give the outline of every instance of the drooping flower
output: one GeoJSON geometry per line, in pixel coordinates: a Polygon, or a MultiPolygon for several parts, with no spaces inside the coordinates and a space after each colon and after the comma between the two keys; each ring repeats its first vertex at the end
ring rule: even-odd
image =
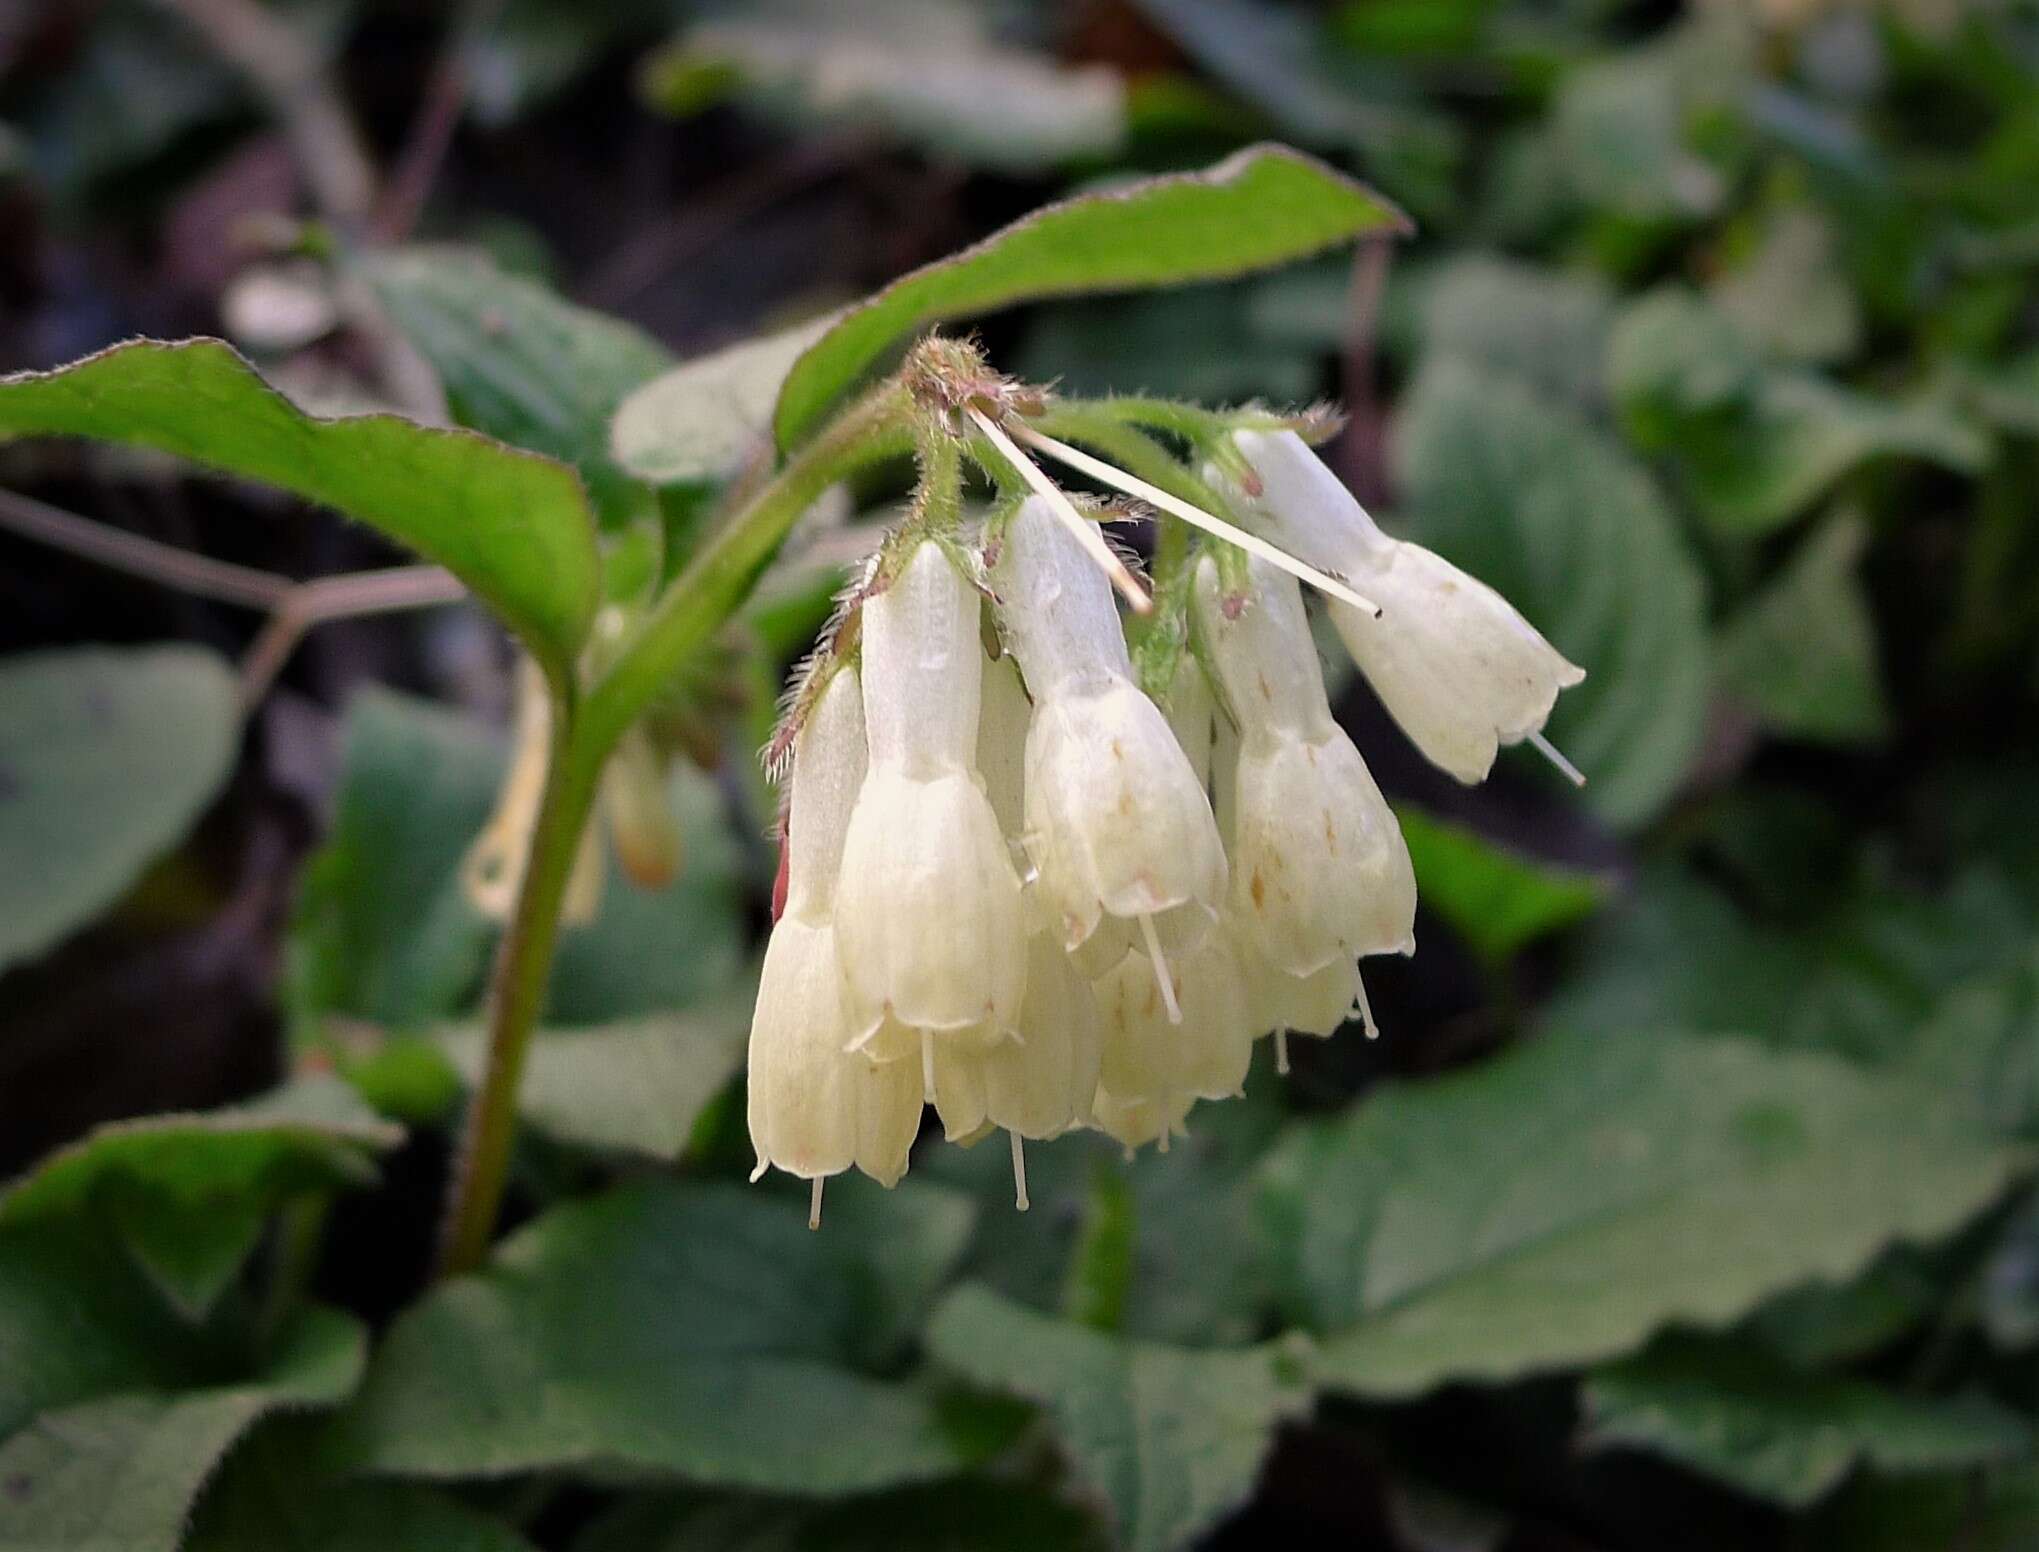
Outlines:
{"type": "Polygon", "coordinates": [[[771,1166],[815,1182],[814,1213],[818,1215],[821,1179],[855,1166],[889,1187],[901,1177],[920,1122],[922,1094],[919,1072],[909,1063],[875,1064],[847,1049],[852,1033],[835,923],[838,882],[851,813],[866,775],[866,738],[859,677],[854,666],[839,669],[814,706],[794,748],[787,824],[785,905],[768,941],[750,1035],[748,1123],[758,1162],[754,1179],[771,1166]]]}
{"type": "Polygon", "coordinates": [[[1208,931],[1224,892],[1226,862],[1206,795],[1160,711],[1137,686],[1109,585],[1092,558],[1038,497],[1021,504],[999,544],[989,576],[1000,601],[1000,624],[1036,700],[1025,761],[1025,839],[1045,905],[1054,913],[1063,947],[1074,952],[1105,925],[1114,957],[1128,936],[1146,946],[1164,1003],[1173,999],[1163,955],[1193,948],[1208,931]]]}
{"type": "Polygon", "coordinates": [[[849,823],[836,906],[837,931],[849,995],[851,1041],[875,1061],[928,1053],[932,1038],[964,1039],[985,1046],[1012,1035],[1026,982],[1019,878],[975,767],[982,673],[978,594],[937,542],[921,542],[889,584],[862,604],[863,698],[871,764],[849,823]]]}
{"type": "Polygon", "coordinates": [[[1209,476],[1264,519],[1273,537],[1307,563],[1345,578],[1380,608],[1378,615],[1332,599],[1331,620],[1355,661],[1398,724],[1429,760],[1468,785],[1485,779],[1500,745],[1530,740],[1575,780],[1583,779],[1541,736],[1559,691],[1581,682],[1585,673],[1565,659],[1498,592],[1419,545],[1385,535],[1349,491],[1294,432],[1233,431],[1233,447],[1258,479],[1259,491],[1247,492],[1215,462],[1209,476]]]}
{"type": "Polygon", "coordinates": [[[1231,786],[1232,910],[1260,957],[1288,975],[1308,976],[1361,955],[1412,951],[1416,890],[1411,862],[1399,826],[1350,738],[1332,717],[1297,582],[1254,559],[1248,562],[1249,593],[1243,608],[1229,608],[1215,561],[1206,557],[1195,578],[1198,622],[1241,735],[1231,786]]]}

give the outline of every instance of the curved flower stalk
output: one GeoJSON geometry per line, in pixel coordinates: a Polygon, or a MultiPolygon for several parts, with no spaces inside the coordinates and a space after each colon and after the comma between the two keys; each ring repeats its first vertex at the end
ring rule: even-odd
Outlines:
{"type": "Polygon", "coordinates": [[[772,1166],[815,1182],[813,1220],[818,1221],[822,1179],[854,1166],[890,1187],[902,1176],[919,1126],[922,1096],[919,1075],[910,1063],[875,1064],[846,1049],[852,1035],[835,924],[838,880],[853,806],[865,781],[867,759],[864,714],[857,670],[847,666],[837,671],[815,704],[794,748],[787,824],[785,906],[768,941],[749,1041],[748,1123],[757,1161],[754,1180],[772,1166]]]}
{"type": "Polygon", "coordinates": [[[1375,615],[1333,598],[1330,617],[1350,653],[1396,721],[1428,760],[1468,785],[1485,779],[1500,745],[1529,740],[1576,783],[1584,779],[1541,735],[1559,691],[1583,681],[1584,672],[1559,654],[1499,593],[1423,547],[1385,535],[1340,481],[1293,431],[1238,430],[1231,434],[1232,450],[1257,479],[1259,491],[1248,491],[1227,471],[1237,467],[1231,457],[1215,459],[1206,474],[1263,517],[1274,539],[1313,566],[1346,577],[1380,608],[1375,615]]]}
{"type": "Polygon", "coordinates": [[[978,594],[938,541],[919,542],[887,586],[862,604],[863,701],[871,764],[848,825],[835,919],[849,997],[850,1044],[878,1062],[920,1053],[931,1090],[932,1040],[959,1040],[985,1047],[1013,1035],[1026,981],[1020,881],[975,765],[982,675],[978,594]]]}
{"type": "Polygon", "coordinates": [[[1260,957],[1289,976],[1306,977],[1361,955],[1413,951],[1416,889],[1411,861],[1396,820],[1353,744],[1331,714],[1299,588],[1293,580],[1256,560],[1248,562],[1249,593],[1244,608],[1229,608],[1214,559],[1199,563],[1195,589],[1197,619],[1241,735],[1232,789],[1233,914],[1260,957]]]}
{"type": "Polygon", "coordinates": [[[1132,666],[1106,576],[1040,496],[1022,502],[1000,540],[988,575],[998,596],[1004,637],[1037,701],[1025,748],[1025,844],[1038,874],[1037,888],[1067,950],[1077,951],[1105,926],[1107,959],[1114,960],[1134,929],[1152,968],[1161,1002],[1173,1018],[1176,999],[1165,954],[1193,949],[1209,931],[1225,889],[1225,857],[1205,791],[1160,711],[1132,680],[1132,666]]]}

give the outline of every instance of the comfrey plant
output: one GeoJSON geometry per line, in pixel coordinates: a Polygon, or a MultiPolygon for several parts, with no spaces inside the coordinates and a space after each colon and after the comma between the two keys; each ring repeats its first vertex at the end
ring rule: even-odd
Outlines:
{"type": "Polygon", "coordinates": [[[1165,1150],[1196,1104],[1240,1094],[1256,1038],[1272,1033],[1283,1071],[1289,1032],[1328,1036],[1352,1016],[1376,1035],[1358,963],[1367,955],[1414,952],[1415,878],[1399,827],[1359,752],[1331,714],[1301,586],[1321,592],[1357,665],[1425,756],[1466,783],[1484,779],[1500,744],[1529,740],[1578,778],[1540,733],[1559,691],[1584,677],[1495,592],[1426,549],[1385,536],[1308,445],[1332,428],[1324,412],[1213,411],[1159,400],[1066,400],[999,376],[969,342],[935,337],[915,347],[897,381],[920,472],[910,512],[886,535],[797,683],[775,747],[789,771],[782,828],[787,892],[768,947],[750,1038],[750,1125],[759,1175],[774,1166],[812,1182],[811,1222],[819,1224],[824,1179],[854,1166],[889,1186],[903,1175],[925,1102],[954,1142],[1008,1133],[1018,1207],[1027,1207],[1024,1143],[1084,1126],[1165,1150]],[[1158,520],[1150,578],[1104,536],[1104,525],[1150,514],[1158,520]],[[1118,493],[1110,504],[1065,492],[1034,455],[1071,467],[1118,493]],[[972,469],[986,499],[971,507],[972,469]]]}

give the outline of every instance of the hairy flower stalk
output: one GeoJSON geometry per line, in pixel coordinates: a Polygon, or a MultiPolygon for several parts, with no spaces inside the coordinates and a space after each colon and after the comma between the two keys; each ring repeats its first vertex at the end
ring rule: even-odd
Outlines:
{"type": "Polygon", "coordinates": [[[1212,482],[1230,484],[1240,502],[1263,516],[1274,538],[1307,562],[1350,579],[1381,607],[1377,615],[1333,600],[1331,618],[1348,650],[1397,723],[1430,761],[1468,785],[1485,780],[1500,745],[1529,740],[1577,784],[1585,779],[1541,735],[1559,691],[1583,681],[1584,671],[1569,663],[1494,590],[1421,546],[1387,537],[1340,481],[1295,433],[1239,430],[1231,438],[1234,450],[1257,477],[1259,492],[1250,494],[1227,475],[1229,460],[1213,460],[1212,482]]]}
{"type": "Polygon", "coordinates": [[[1416,883],[1401,829],[1352,741],[1332,716],[1299,583],[1323,593],[1352,653],[1420,749],[1463,780],[1480,779],[1501,743],[1537,738],[1558,691],[1582,677],[1496,594],[1423,549],[1385,537],[1289,427],[1322,420],[1159,404],[1057,405],[996,375],[966,341],[929,340],[903,370],[923,479],[913,507],[847,603],[774,748],[792,750],[785,911],[772,933],[752,1036],[751,1127],[759,1161],[817,1181],[854,1165],[889,1185],[902,1175],[925,1101],[957,1144],[1007,1132],[1017,1207],[1028,1206],[1024,1143],[1089,1126],[1132,1148],[1182,1135],[1194,1105],[1240,1094],[1258,1036],[1273,1033],[1277,1069],[1288,1069],[1287,1034],[1330,1035],[1355,1017],[1376,1034],[1358,964],[1365,955],[1413,952],[1416,883]],[[1034,450],[1116,488],[1161,515],[1151,589],[1028,452],[1034,450]],[[980,466],[998,497],[980,521],[965,517],[963,460],[980,466]],[[1196,451],[1198,474],[1140,428],[1143,414],[1196,451]],[[1113,589],[1141,619],[1137,671],[1113,589]],[[1038,413],[1108,461],[1026,424],[1038,413]]]}

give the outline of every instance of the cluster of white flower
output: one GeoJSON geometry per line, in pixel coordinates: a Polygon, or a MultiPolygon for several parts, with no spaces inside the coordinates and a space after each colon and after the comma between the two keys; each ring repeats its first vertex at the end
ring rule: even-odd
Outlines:
{"type": "MultiPolygon", "coordinates": [[[[784,905],[767,950],[750,1043],[749,1122],[759,1164],[812,1180],[817,1223],[823,1179],[854,1165],[889,1186],[905,1171],[926,1102],[955,1142],[1009,1133],[1019,1206],[1027,1205],[1022,1141],[1094,1126],[1131,1148],[1179,1134],[1194,1103],[1238,1094],[1258,1036],[1293,1032],[1328,1036],[1355,1014],[1374,1032],[1357,964],[1362,955],[1413,952],[1416,884],[1397,822],[1353,744],[1332,716],[1296,576],[1329,591],[1338,632],[1394,717],[1426,756],[1463,781],[1484,778],[1499,743],[1536,739],[1559,690],[1583,677],[1496,593],[1421,547],[1388,539],[1294,432],[1234,430],[1202,474],[1254,531],[1195,514],[1245,548],[1192,554],[1183,620],[1190,638],[1161,706],[1140,687],[1108,576],[1130,581],[1099,535],[993,421],[972,407],[968,415],[1035,493],[1004,504],[975,532],[911,523],[889,542],[856,599],[857,627],[817,668],[791,748],[784,905]]],[[[1110,479],[1112,468],[1018,425],[1022,438],[1110,479]]],[[[1122,474],[1114,482],[1182,516],[1184,503],[1122,474]]]]}

